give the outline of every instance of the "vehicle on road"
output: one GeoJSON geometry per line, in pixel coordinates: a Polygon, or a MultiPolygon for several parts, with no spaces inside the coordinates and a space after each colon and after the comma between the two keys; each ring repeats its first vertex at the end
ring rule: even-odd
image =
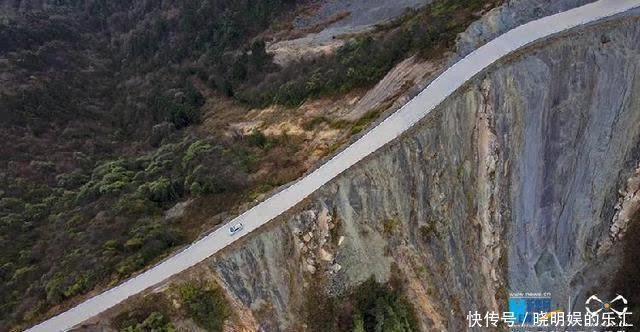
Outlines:
{"type": "Polygon", "coordinates": [[[237,233],[238,232],[243,229],[243,225],[240,223],[236,224],[235,224],[231,226],[230,225],[229,231],[229,235],[233,235],[237,233]]]}

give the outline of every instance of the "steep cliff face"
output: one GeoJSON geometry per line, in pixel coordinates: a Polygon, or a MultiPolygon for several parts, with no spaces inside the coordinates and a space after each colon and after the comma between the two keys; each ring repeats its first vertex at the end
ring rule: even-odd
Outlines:
{"type": "Polygon", "coordinates": [[[503,104],[505,109],[517,109],[522,111],[501,112],[495,126],[503,129],[512,149],[507,159],[512,161],[513,183],[511,190],[512,221],[510,225],[509,282],[511,288],[521,290],[554,290],[558,301],[582,296],[586,286],[582,280],[584,274],[595,275],[593,264],[604,257],[606,250],[597,250],[610,234],[609,228],[614,219],[618,192],[625,188],[624,184],[637,165],[639,155],[637,149],[640,114],[638,69],[639,51],[637,18],[628,18],[624,22],[606,24],[601,28],[554,43],[552,47],[538,52],[496,74],[492,90],[508,92],[494,97],[498,104],[503,104]],[[522,96],[517,99],[503,98],[512,94],[522,96]]]}
{"type": "Polygon", "coordinates": [[[319,190],[293,212],[276,220],[256,235],[212,258],[208,263],[230,295],[251,310],[264,330],[298,330],[304,325],[304,303],[311,290],[319,288],[328,296],[342,293],[373,275],[382,282],[394,276],[404,280],[405,293],[415,307],[424,330],[464,330],[466,311],[504,308],[507,291],[549,291],[558,304],[579,300],[598,283],[598,291],[607,291],[606,275],[616,266],[619,241],[634,206],[633,192],[637,181],[626,181],[635,174],[640,153],[636,147],[640,138],[640,67],[640,21],[635,14],[571,32],[519,53],[472,81],[408,133],[319,190]]]}

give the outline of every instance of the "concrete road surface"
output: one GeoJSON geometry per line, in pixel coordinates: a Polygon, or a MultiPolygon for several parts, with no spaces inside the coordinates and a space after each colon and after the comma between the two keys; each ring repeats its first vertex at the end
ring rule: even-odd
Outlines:
{"type": "Polygon", "coordinates": [[[226,225],[209,234],[156,266],[68,310],[33,327],[27,331],[66,331],[116,305],[131,296],[137,294],[198,263],[258,228],[294,206],[329,181],[356,163],[391,141],[410,128],[466,82],[493,63],[503,57],[527,45],[571,28],[579,26],[621,13],[640,6],[640,0],[601,0],[590,4],[528,23],[511,30],[476,50],[449,68],[413,99],[354,143],[328,161],[312,173],[300,179],[295,183],[232,220],[226,225]],[[228,233],[229,226],[238,223],[243,224],[244,228],[232,236],[228,233]]]}

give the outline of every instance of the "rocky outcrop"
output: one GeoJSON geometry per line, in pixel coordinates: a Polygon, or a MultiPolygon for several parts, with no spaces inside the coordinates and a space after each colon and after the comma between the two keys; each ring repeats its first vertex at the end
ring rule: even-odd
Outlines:
{"type": "Polygon", "coordinates": [[[332,52],[343,45],[348,35],[354,35],[372,30],[375,25],[386,23],[401,16],[408,10],[422,7],[432,2],[431,0],[396,0],[392,1],[380,0],[352,0],[348,1],[336,0],[317,1],[309,10],[304,11],[293,20],[292,29],[289,33],[290,37],[294,37],[269,43],[267,47],[268,52],[274,56],[274,62],[280,65],[284,65],[293,61],[311,58],[332,52]]]}
{"type": "Polygon", "coordinates": [[[624,228],[619,220],[636,200],[637,180],[633,179],[640,155],[637,148],[640,135],[640,75],[640,21],[635,15],[581,29],[536,46],[496,66],[467,85],[406,134],[324,186],[288,216],[282,216],[262,230],[212,258],[208,263],[229,294],[252,311],[264,331],[304,329],[303,311],[306,294],[319,280],[326,295],[340,294],[373,275],[382,282],[395,274],[405,280],[405,293],[415,306],[424,330],[465,330],[468,310],[486,311],[503,308],[507,291],[549,291],[558,304],[579,301],[598,282],[600,289],[608,287],[603,278],[616,263],[615,248],[624,228]]]}
{"type": "Polygon", "coordinates": [[[457,52],[460,56],[464,56],[480,46],[511,29],[534,20],[572,9],[596,1],[594,0],[565,0],[559,1],[537,0],[512,0],[486,14],[467,28],[467,30],[459,35],[457,43],[457,52]]]}

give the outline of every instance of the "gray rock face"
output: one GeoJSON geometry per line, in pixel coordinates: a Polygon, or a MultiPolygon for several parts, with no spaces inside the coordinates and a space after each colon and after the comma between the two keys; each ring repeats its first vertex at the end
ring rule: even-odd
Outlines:
{"type": "Polygon", "coordinates": [[[431,2],[430,0],[398,0],[394,1],[378,0],[350,0],[348,1],[328,0],[318,2],[318,10],[312,15],[301,15],[295,18],[294,24],[299,28],[309,27],[323,22],[337,14],[348,12],[350,14],[348,18],[339,21],[331,25],[331,28],[342,28],[346,26],[353,27],[363,26],[368,26],[390,20],[400,16],[408,9],[421,7],[431,2]]]}
{"type": "Polygon", "coordinates": [[[583,297],[590,286],[580,280],[587,274],[597,274],[593,265],[606,257],[597,254],[602,241],[608,236],[619,191],[635,169],[639,158],[637,147],[640,130],[639,68],[640,52],[640,31],[637,17],[606,24],[597,29],[562,39],[494,73],[491,83],[492,99],[506,111],[497,111],[496,126],[504,140],[500,145],[510,146],[508,160],[512,161],[511,212],[509,258],[509,286],[515,290],[538,290],[555,292],[555,300],[561,303],[583,297]]]}

